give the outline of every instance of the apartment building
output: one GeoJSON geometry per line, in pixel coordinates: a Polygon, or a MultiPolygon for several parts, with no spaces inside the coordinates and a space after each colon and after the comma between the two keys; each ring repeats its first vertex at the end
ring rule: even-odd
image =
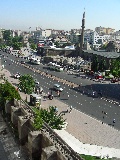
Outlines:
{"type": "Polygon", "coordinates": [[[113,34],[115,31],[116,30],[108,27],[108,28],[103,27],[99,26],[101,27],[96,27],[95,30],[98,34],[113,34]]]}
{"type": "Polygon", "coordinates": [[[42,36],[45,38],[50,37],[52,34],[52,29],[44,29],[46,30],[42,30],[42,36]]]}
{"type": "Polygon", "coordinates": [[[91,43],[94,44],[103,44],[107,41],[109,41],[110,37],[110,35],[100,35],[95,31],[91,33],[91,43]]]}
{"type": "Polygon", "coordinates": [[[21,30],[11,30],[12,34],[13,37],[18,36],[20,36],[22,32],[21,30]]]}
{"type": "Polygon", "coordinates": [[[42,39],[42,28],[41,30],[31,31],[31,36],[34,40],[36,42],[41,39],[42,39]]]}
{"type": "Polygon", "coordinates": [[[77,33],[69,34],[70,33],[66,34],[66,37],[70,42],[74,44],[79,43],[80,43],[80,38],[81,34],[77,33]]]}
{"type": "Polygon", "coordinates": [[[115,32],[111,35],[111,40],[120,41],[120,30],[115,32]]]}
{"type": "Polygon", "coordinates": [[[73,34],[81,34],[82,30],[83,29],[71,29],[70,33],[73,34]]]}

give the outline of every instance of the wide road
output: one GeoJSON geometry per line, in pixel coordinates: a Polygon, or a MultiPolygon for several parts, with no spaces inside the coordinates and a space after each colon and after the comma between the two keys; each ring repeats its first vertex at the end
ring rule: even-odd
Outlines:
{"type": "MultiPolygon", "coordinates": [[[[54,91],[54,96],[70,106],[71,106],[91,116],[104,122],[108,124],[112,124],[112,121],[115,117],[116,121],[115,126],[113,127],[120,129],[120,107],[117,105],[116,104],[105,101],[103,99],[97,98],[93,98],[79,92],[75,90],[70,88],[70,87],[59,82],[62,88],[64,88],[64,90],[61,94],[60,97],[57,97],[56,93],[54,91]],[[107,113],[107,115],[105,115],[101,112],[103,111],[107,113]],[[69,94],[69,99],[68,97],[69,94]],[[103,117],[104,115],[104,119],[103,117]]],[[[22,74],[31,74],[34,78],[38,80],[46,93],[48,92],[50,88],[52,88],[55,83],[59,83],[54,80],[41,75],[30,70],[21,65],[17,64],[18,59],[19,61],[23,60],[19,58],[15,58],[15,56],[4,53],[0,52],[5,55],[4,59],[2,56],[2,64],[4,64],[5,68],[11,72],[11,74],[16,74],[14,73],[19,72],[22,74]],[[6,59],[6,63],[5,61],[6,59]]],[[[52,70],[52,73],[52,74],[59,75],[59,77],[67,79],[66,77],[69,77],[69,79],[67,80],[71,81],[71,79],[75,79],[76,80],[78,78],[74,78],[74,75],[68,75],[66,72],[64,73],[53,72],[52,70]]],[[[79,82],[78,84],[82,83],[82,85],[89,85],[95,83],[97,83],[86,79],[84,81],[81,77],[78,81],[79,82]]],[[[41,69],[42,71],[43,66],[41,65],[35,66],[37,65],[33,65],[33,67],[36,67],[41,69]]],[[[51,71],[47,70],[50,74],[51,72],[51,71]]],[[[57,104],[53,104],[56,105],[57,107],[57,104]]],[[[105,85],[103,84],[102,84],[100,85],[105,85]]]]}
{"type": "MultiPolygon", "coordinates": [[[[116,100],[120,102],[120,86],[117,82],[116,84],[107,82],[105,81],[104,83],[98,82],[94,82],[96,81],[91,80],[85,76],[84,77],[82,72],[81,74],[80,72],[81,76],[77,76],[77,72],[76,74],[70,74],[67,72],[58,72],[52,71],[47,69],[47,66],[41,64],[39,65],[33,65],[33,67],[45,72],[47,72],[60,78],[65,79],[72,82],[77,84],[83,86],[83,88],[90,89],[94,89],[92,90],[99,92],[97,91],[101,90],[104,97],[107,97],[111,99],[116,100]]],[[[6,53],[1,51],[1,53],[6,54],[4,55],[9,55],[9,59],[10,58],[16,61],[16,60],[20,61],[24,59],[20,58],[16,58],[16,56],[9,54],[6,53]]],[[[27,65],[32,65],[28,63],[27,63],[27,65]]],[[[29,61],[25,60],[23,60],[27,62],[29,61]]]]}

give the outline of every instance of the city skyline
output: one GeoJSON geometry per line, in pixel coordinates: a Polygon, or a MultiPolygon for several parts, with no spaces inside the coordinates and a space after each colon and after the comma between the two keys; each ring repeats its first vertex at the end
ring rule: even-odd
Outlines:
{"type": "Polygon", "coordinates": [[[96,0],[68,0],[70,1],[64,0],[57,1],[55,0],[43,0],[45,1],[39,0],[23,0],[19,1],[11,0],[7,0],[5,1],[1,1],[1,5],[0,6],[1,11],[0,20],[1,18],[0,28],[8,29],[29,30],[35,30],[37,26],[38,26],[43,29],[55,29],[66,30],[77,29],[81,29],[83,12],[85,11],[85,29],[90,29],[95,30],[95,27],[99,27],[100,26],[105,27],[109,27],[115,29],[116,31],[120,30],[119,24],[118,21],[118,16],[120,12],[119,9],[120,5],[120,1],[118,0],[101,0],[96,2],[96,0]]]}

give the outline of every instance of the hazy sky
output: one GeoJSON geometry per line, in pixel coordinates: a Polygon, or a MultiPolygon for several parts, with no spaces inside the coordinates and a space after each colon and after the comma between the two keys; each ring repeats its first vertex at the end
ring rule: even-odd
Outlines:
{"type": "Polygon", "coordinates": [[[30,26],[32,31],[36,29],[34,28],[38,26],[44,29],[60,29],[69,30],[74,28],[77,29],[81,28],[81,22],[84,10],[85,7],[85,11],[86,15],[85,18],[86,20],[85,29],[94,29],[99,26],[106,27],[110,27],[115,29],[116,30],[120,30],[120,0],[0,0],[0,28],[11,29],[15,29],[28,30],[30,26]]]}

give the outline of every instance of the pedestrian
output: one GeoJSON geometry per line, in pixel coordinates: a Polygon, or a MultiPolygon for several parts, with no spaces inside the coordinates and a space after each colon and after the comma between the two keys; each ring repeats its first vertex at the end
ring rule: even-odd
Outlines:
{"type": "Polygon", "coordinates": [[[113,119],[113,127],[115,123],[115,119],[113,119]]]}
{"type": "Polygon", "coordinates": [[[55,105],[54,110],[56,114],[58,111],[58,109],[55,105]]]}
{"type": "Polygon", "coordinates": [[[60,91],[57,91],[57,94],[59,98],[60,96],[60,91]]]}
{"type": "Polygon", "coordinates": [[[70,114],[73,108],[71,105],[70,108],[69,112],[70,114]]]}
{"type": "Polygon", "coordinates": [[[68,98],[69,100],[69,96],[68,94],[68,98]]]}

